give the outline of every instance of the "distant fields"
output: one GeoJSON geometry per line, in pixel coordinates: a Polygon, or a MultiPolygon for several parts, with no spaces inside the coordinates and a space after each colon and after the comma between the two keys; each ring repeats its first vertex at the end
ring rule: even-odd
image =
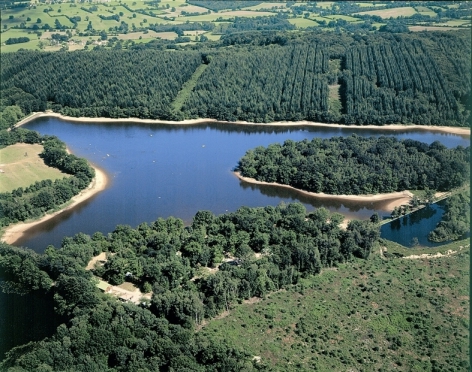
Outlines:
{"type": "MultiPolygon", "coordinates": [[[[114,44],[101,43],[100,32],[106,32],[110,38],[115,37],[120,40],[133,40],[133,42],[121,43],[118,47],[129,48],[135,43],[144,43],[157,39],[174,40],[182,46],[201,42],[192,37],[190,41],[176,37],[178,34],[165,34],[158,36],[151,33],[138,34],[150,29],[150,25],[182,25],[188,23],[212,22],[216,25],[220,22],[232,22],[235,17],[249,18],[258,17],[272,17],[281,15],[301,31],[314,27],[329,31],[361,25],[364,21],[356,15],[376,15],[386,20],[417,15],[429,16],[432,20],[425,24],[423,19],[416,23],[408,21],[408,27],[425,26],[470,27],[470,21],[464,18],[438,18],[434,9],[458,9],[459,4],[438,7],[431,2],[415,6],[406,6],[386,9],[387,3],[356,2],[358,8],[350,14],[335,14],[341,7],[335,2],[266,2],[237,9],[212,10],[180,0],[163,0],[158,3],[147,2],[142,0],[113,0],[109,2],[67,2],[46,4],[37,2],[26,8],[2,9],[0,26],[2,43],[10,37],[30,37],[30,41],[22,44],[2,45],[1,52],[12,52],[22,49],[42,49],[46,51],[92,49],[98,44],[108,48],[114,48],[114,44]],[[41,35],[41,40],[48,39],[41,43],[35,33],[41,34],[48,30],[54,33],[60,32],[61,25],[69,29],[71,42],[56,42],[41,35]],[[329,22],[343,20],[349,22],[349,27],[342,24],[334,26],[329,22]],[[120,18],[103,19],[111,16],[120,18]],[[87,39],[81,38],[87,34],[87,39]],[[299,9],[305,6],[306,10],[299,9]],[[88,30],[94,30],[91,34],[88,30]],[[85,43],[90,40],[86,47],[85,43]],[[123,23],[127,24],[122,28],[123,23]]],[[[207,29],[204,35],[211,41],[219,40],[221,32],[217,31],[212,32],[207,29]]],[[[375,22],[371,24],[378,29],[383,23],[375,22]]]]}
{"type": "Polygon", "coordinates": [[[22,143],[13,145],[0,149],[0,169],[4,172],[0,172],[0,192],[9,192],[20,187],[27,187],[36,182],[46,179],[61,179],[67,175],[54,168],[45,165],[43,160],[39,156],[43,149],[41,145],[36,144],[32,145],[22,143]]]}

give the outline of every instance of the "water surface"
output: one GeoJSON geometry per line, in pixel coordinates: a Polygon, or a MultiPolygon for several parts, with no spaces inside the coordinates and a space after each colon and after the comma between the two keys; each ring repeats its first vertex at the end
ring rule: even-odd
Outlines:
{"type": "Polygon", "coordinates": [[[438,140],[448,147],[469,145],[469,137],[417,130],[387,131],[357,128],[304,127],[248,126],[227,124],[173,125],[118,123],[87,123],[69,122],[54,118],[40,118],[24,126],[44,134],[55,135],[65,142],[74,154],[88,159],[105,170],[110,176],[110,184],[107,189],[86,202],[31,229],[16,245],[24,245],[41,253],[49,244],[59,246],[63,237],[82,232],[89,234],[99,231],[106,233],[111,232],[119,224],[128,224],[134,227],[143,222],[151,222],[160,217],[176,216],[189,224],[197,210],[209,210],[216,214],[237,210],[241,206],[256,207],[296,201],[301,201],[309,211],[322,206],[333,212],[339,212],[351,218],[368,219],[375,211],[385,216],[387,201],[355,202],[309,197],[285,188],[249,184],[239,179],[231,172],[248,149],[290,139],[296,141],[318,137],[348,136],[355,133],[361,136],[395,136],[399,138],[410,138],[428,143],[438,140]]]}

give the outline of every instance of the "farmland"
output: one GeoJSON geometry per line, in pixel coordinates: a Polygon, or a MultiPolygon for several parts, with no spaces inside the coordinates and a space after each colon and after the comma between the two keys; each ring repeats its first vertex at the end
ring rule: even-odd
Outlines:
{"type": "MultiPolygon", "coordinates": [[[[12,52],[21,49],[40,49],[48,51],[91,49],[95,47],[116,48],[116,41],[108,41],[113,38],[124,42],[117,45],[122,48],[131,48],[138,44],[148,43],[157,40],[163,40],[164,45],[171,43],[183,46],[201,42],[200,38],[196,39],[176,31],[179,27],[185,31],[202,31],[205,41],[210,43],[219,40],[221,32],[216,26],[222,22],[233,22],[237,19],[276,17],[288,20],[298,31],[344,29],[351,31],[362,29],[372,32],[393,20],[400,20],[409,27],[422,26],[436,27],[445,26],[444,30],[454,30],[454,27],[470,27],[469,13],[465,12],[464,4],[424,3],[420,6],[404,6],[407,2],[395,7],[387,3],[375,2],[350,3],[348,10],[344,5],[333,2],[304,3],[250,2],[209,2],[194,0],[168,0],[157,2],[150,2],[127,0],[119,1],[82,3],[77,1],[65,3],[45,3],[32,2],[27,6],[2,9],[0,25],[2,42],[19,37],[26,37],[30,40],[22,43],[2,44],[0,52],[12,52]],[[60,40],[52,39],[50,35],[67,31],[67,37],[60,40]],[[153,29],[156,32],[175,32],[172,34],[160,35],[152,34],[153,29]],[[373,18],[366,25],[367,16],[373,18]],[[131,32],[139,37],[128,37],[131,32]],[[124,43],[127,39],[134,41],[124,43]],[[424,18],[413,18],[419,16],[424,18]]],[[[248,22],[247,31],[253,30],[248,22]]]]}

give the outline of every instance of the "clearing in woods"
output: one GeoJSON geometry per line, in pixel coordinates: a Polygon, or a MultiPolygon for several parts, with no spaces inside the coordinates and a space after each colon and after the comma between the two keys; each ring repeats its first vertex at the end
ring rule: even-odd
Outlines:
{"type": "Polygon", "coordinates": [[[191,77],[184,85],[180,91],[172,104],[173,111],[179,111],[190,93],[196,85],[200,76],[203,74],[208,65],[206,64],[200,64],[195,71],[191,77]]]}
{"type": "Polygon", "coordinates": [[[27,187],[37,181],[48,179],[54,180],[69,176],[57,169],[47,166],[39,155],[43,150],[43,146],[36,144],[29,144],[20,143],[8,146],[0,150],[0,192],[9,192],[20,187],[27,187]]]}

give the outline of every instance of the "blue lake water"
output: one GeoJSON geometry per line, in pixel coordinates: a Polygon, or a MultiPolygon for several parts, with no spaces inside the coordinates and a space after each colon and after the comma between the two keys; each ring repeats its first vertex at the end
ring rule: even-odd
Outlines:
{"type": "Polygon", "coordinates": [[[234,211],[241,206],[256,207],[296,201],[302,202],[308,210],[324,207],[352,218],[367,219],[376,211],[382,215],[389,214],[385,202],[354,202],[303,196],[299,193],[283,188],[249,184],[238,179],[231,171],[248,149],[290,139],[297,141],[317,137],[348,136],[355,133],[361,136],[375,136],[386,135],[401,138],[410,138],[428,143],[438,140],[448,147],[469,145],[469,137],[419,130],[397,132],[356,128],[301,127],[247,126],[224,124],[205,124],[192,126],[118,123],[106,124],[68,122],[53,118],[41,118],[24,126],[44,134],[55,135],[65,142],[74,154],[88,159],[108,173],[111,182],[107,189],[86,202],[30,230],[16,245],[24,245],[41,253],[49,244],[59,246],[63,237],[80,232],[91,234],[97,231],[110,232],[119,224],[137,225],[143,222],[151,222],[160,217],[176,216],[189,224],[197,210],[209,210],[216,214],[234,211]]]}

